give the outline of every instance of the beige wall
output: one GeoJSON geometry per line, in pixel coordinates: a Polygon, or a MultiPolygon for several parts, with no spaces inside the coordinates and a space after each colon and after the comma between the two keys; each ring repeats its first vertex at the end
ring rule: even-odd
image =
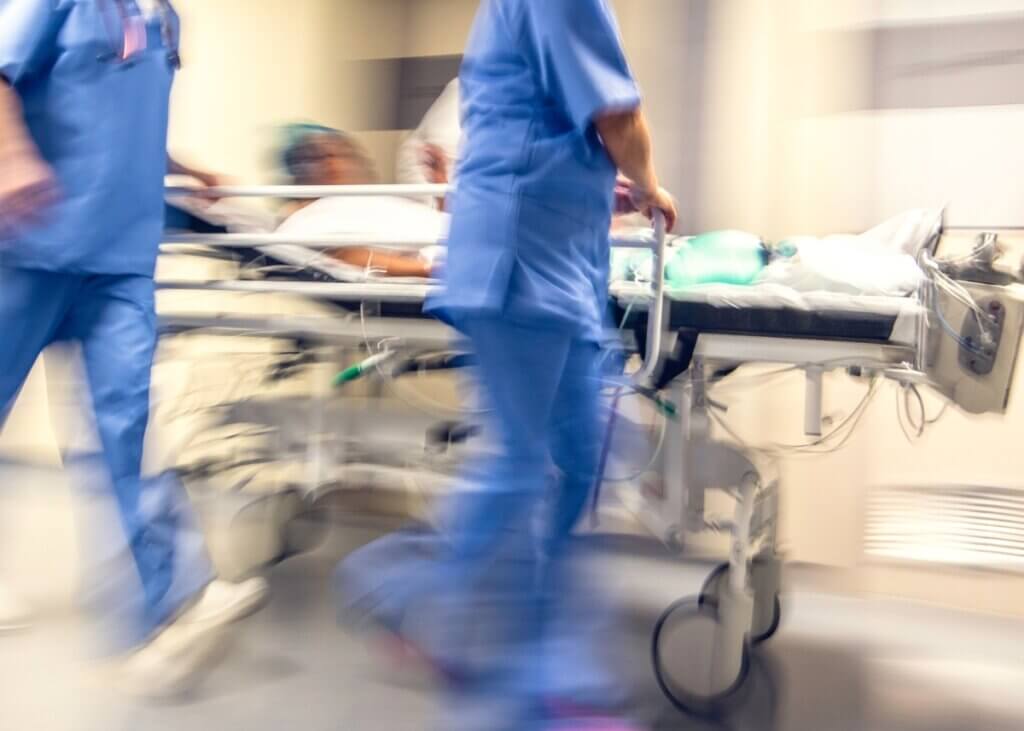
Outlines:
{"type": "Polygon", "coordinates": [[[420,56],[461,54],[464,49],[475,14],[479,4],[478,0],[407,0],[407,21],[405,31],[405,53],[410,56],[420,56]]]}
{"type": "Polygon", "coordinates": [[[868,49],[828,32],[829,25],[845,23],[866,4],[861,0],[835,0],[824,4],[799,0],[719,0],[713,3],[712,33],[708,40],[708,74],[705,119],[706,148],[701,179],[702,201],[707,228],[742,228],[774,238],[797,233],[824,233],[865,228],[864,208],[872,173],[872,137],[853,120],[836,120],[829,111],[857,106],[866,92],[868,49]]]}
{"type": "MultiPolygon", "coordinates": [[[[276,126],[291,121],[313,121],[350,130],[366,129],[374,98],[374,81],[356,61],[397,55],[402,49],[404,0],[262,0],[255,11],[253,3],[242,0],[182,0],[178,5],[183,18],[183,58],[187,61],[174,90],[170,148],[193,162],[232,175],[243,181],[262,182],[272,178],[276,126]]],[[[393,169],[395,138],[387,133],[364,134],[364,140],[385,175],[393,169]]]]}

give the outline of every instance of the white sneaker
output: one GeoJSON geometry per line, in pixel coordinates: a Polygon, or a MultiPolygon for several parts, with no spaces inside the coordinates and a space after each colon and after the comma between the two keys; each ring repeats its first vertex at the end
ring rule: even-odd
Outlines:
{"type": "Polygon", "coordinates": [[[30,628],[33,612],[30,606],[26,603],[11,590],[0,584],[0,633],[22,631],[30,628]]]}
{"type": "Polygon", "coordinates": [[[125,660],[119,668],[118,681],[120,687],[132,694],[148,698],[171,698],[189,692],[198,684],[204,672],[212,668],[220,658],[227,646],[230,635],[227,631],[229,625],[251,615],[262,606],[268,595],[268,583],[260,577],[236,584],[220,581],[212,582],[197,602],[163,630],[149,643],[125,660]]]}

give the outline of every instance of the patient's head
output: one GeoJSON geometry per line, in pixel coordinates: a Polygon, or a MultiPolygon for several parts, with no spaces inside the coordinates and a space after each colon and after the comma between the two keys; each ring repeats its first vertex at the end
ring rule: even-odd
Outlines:
{"type": "Polygon", "coordinates": [[[292,125],[285,129],[289,139],[282,153],[282,161],[294,185],[357,185],[372,184],[376,182],[376,174],[371,160],[361,145],[348,135],[340,131],[313,125],[292,125]]]}

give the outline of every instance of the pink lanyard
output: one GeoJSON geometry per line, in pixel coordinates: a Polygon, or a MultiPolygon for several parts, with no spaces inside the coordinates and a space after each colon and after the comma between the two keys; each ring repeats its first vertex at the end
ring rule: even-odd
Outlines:
{"type": "Polygon", "coordinates": [[[140,12],[129,12],[124,0],[115,0],[123,27],[123,39],[120,60],[126,62],[132,59],[137,55],[145,51],[148,45],[147,28],[145,19],[140,12]]]}
{"type": "MultiPolygon", "coordinates": [[[[121,63],[128,63],[148,49],[148,29],[147,20],[133,0],[98,0],[99,3],[112,2],[117,9],[118,17],[121,22],[122,36],[118,45],[116,30],[111,27],[107,13],[101,10],[112,45],[117,46],[106,58],[121,63]]],[[[168,62],[172,69],[177,70],[181,64],[176,42],[173,17],[168,0],[158,0],[161,19],[161,37],[167,51],[168,62]]]]}

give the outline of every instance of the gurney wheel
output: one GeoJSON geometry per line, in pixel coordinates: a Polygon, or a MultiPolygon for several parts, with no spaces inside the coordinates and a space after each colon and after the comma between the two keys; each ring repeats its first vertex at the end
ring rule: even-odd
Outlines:
{"type": "Polygon", "coordinates": [[[743,642],[741,662],[737,675],[726,687],[715,687],[712,673],[714,650],[719,623],[717,603],[709,598],[702,599],[690,597],[674,602],[660,617],[653,632],[651,649],[653,670],[659,687],[671,703],[681,712],[700,717],[715,717],[721,714],[743,685],[750,671],[750,657],[748,644],[743,642]],[[679,658],[679,672],[671,674],[666,662],[672,657],[679,658]]]}
{"type": "MultiPolygon", "coordinates": [[[[720,595],[721,583],[726,580],[729,570],[729,563],[722,563],[715,568],[705,581],[701,589],[699,601],[701,605],[707,602],[713,602],[717,605],[720,595]]],[[[773,637],[777,632],[781,624],[782,609],[780,597],[777,593],[773,598],[773,609],[770,620],[764,628],[753,628],[749,638],[750,644],[754,646],[760,645],[773,637]]]]}
{"type": "Polygon", "coordinates": [[[699,597],[699,601],[701,605],[708,601],[717,602],[720,592],[720,584],[727,576],[730,568],[728,563],[722,563],[715,567],[705,580],[700,591],[699,597]]]}
{"type": "Polygon", "coordinates": [[[781,624],[782,613],[781,598],[776,594],[773,598],[773,609],[770,622],[766,628],[759,633],[750,635],[750,643],[754,646],[764,643],[773,637],[777,632],[781,624]]]}

